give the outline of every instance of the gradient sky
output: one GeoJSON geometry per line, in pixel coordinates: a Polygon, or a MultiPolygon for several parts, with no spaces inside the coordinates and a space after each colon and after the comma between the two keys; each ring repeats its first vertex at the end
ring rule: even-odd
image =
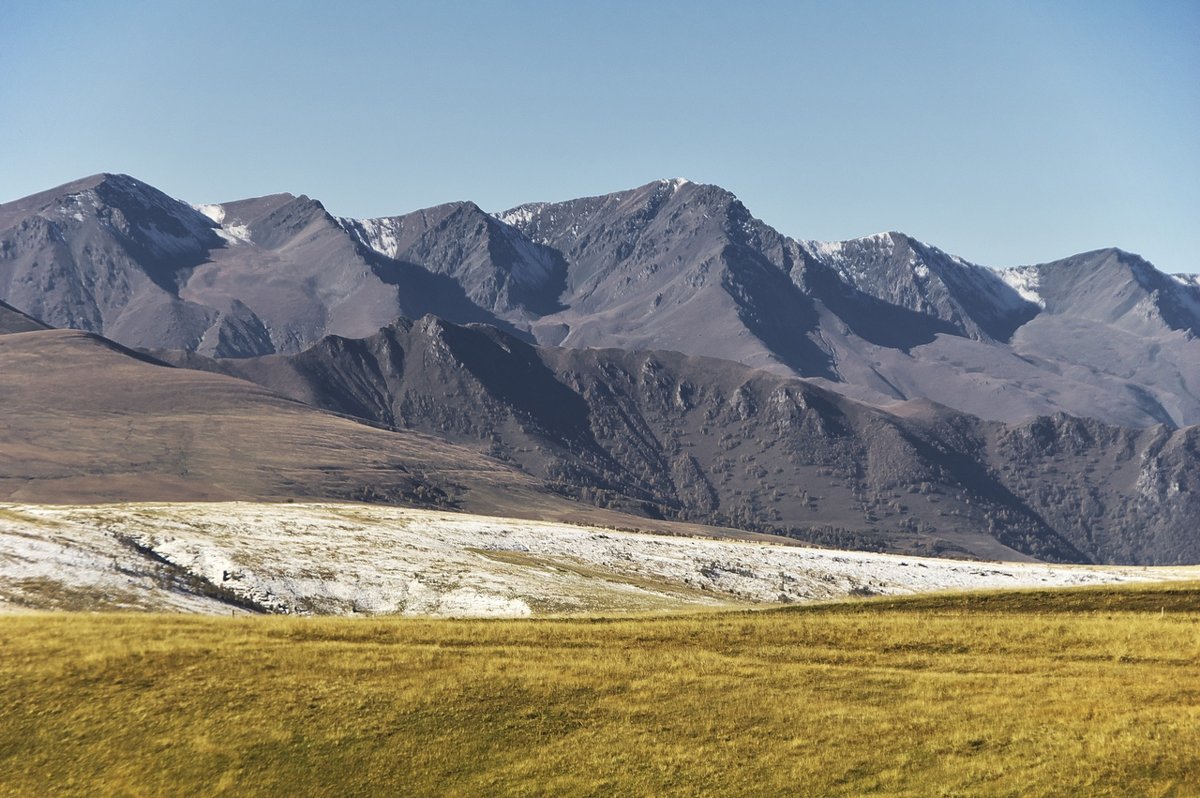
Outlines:
{"type": "Polygon", "coordinates": [[[995,267],[1042,261],[1112,245],[1142,254],[1165,271],[1200,271],[1200,2],[831,2],[827,3],[465,2],[78,2],[5,0],[0,5],[0,202],[100,171],[127,172],[189,202],[221,201],[280,191],[309,194],[339,216],[386,215],[462,198],[490,209],[604,193],[675,175],[722,185],[737,194],[754,214],[789,236],[838,240],[890,229],[903,231],[974,261],[995,267]]]}

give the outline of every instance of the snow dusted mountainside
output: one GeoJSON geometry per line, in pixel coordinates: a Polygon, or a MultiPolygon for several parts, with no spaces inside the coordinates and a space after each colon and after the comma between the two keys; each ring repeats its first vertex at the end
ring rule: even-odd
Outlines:
{"type": "Polygon", "coordinates": [[[455,323],[487,323],[539,345],[673,351],[730,360],[788,377],[802,377],[878,407],[925,397],[987,419],[1013,422],[1059,412],[1132,427],[1200,424],[1200,284],[1194,277],[1170,277],[1128,252],[1101,250],[1054,262],[997,271],[972,264],[901,233],[890,232],[844,242],[792,240],[756,219],[728,190],[678,179],[656,181],[636,189],[564,202],[527,204],[493,216],[466,201],[395,216],[361,220],[334,217],[317,200],[285,194],[193,207],[125,175],[99,175],[0,206],[0,300],[50,325],[98,332],[129,346],[192,351],[223,358],[299,352],[329,335],[365,337],[396,320],[431,314],[455,323]]]}
{"type": "Polygon", "coordinates": [[[1037,308],[997,272],[965,261],[901,233],[887,232],[845,242],[802,242],[802,248],[813,258],[835,271],[848,286],[870,296],[938,319],[951,325],[959,335],[976,339],[1007,341],[1015,329],[1036,314],[1037,308]]]}

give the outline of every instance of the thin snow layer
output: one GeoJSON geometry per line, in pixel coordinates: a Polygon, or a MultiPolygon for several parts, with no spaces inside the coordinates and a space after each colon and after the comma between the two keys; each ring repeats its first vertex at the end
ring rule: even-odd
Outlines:
{"type": "Polygon", "coordinates": [[[215,232],[229,243],[241,243],[250,241],[250,232],[248,226],[244,224],[229,224],[216,229],[215,232]]]}
{"type": "Polygon", "coordinates": [[[27,512],[0,506],[0,610],[31,609],[125,609],[191,612],[220,612],[228,609],[224,603],[188,589],[178,574],[163,564],[149,560],[132,546],[111,535],[98,534],[91,526],[59,522],[54,513],[44,514],[37,508],[24,508],[27,512]]]}
{"type": "Polygon", "coordinates": [[[86,218],[85,214],[91,214],[101,207],[101,203],[94,190],[90,189],[84,191],[67,195],[61,199],[54,210],[43,211],[41,215],[46,218],[57,216],[61,219],[70,218],[77,222],[83,222],[86,218]]]}
{"type": "Polygon", "coordinates": [[[1064,586],[1195,577],[1195,569],[1096,567],[955,561],[733,541],[631,533],[590,527],[366,505],[215,503],[211,504],[135,504],[89,507],[0,504],[0,607],[62,606],[44,598],[47,594],[67,594],[92,601],[91,608],[136,608],[199,612],[228,612],[229,602],[289,614],[394,614],[444,616],[514,616],[656,611],[801,602],[855,595],[891,595],[950,589],[1064,586]]]}

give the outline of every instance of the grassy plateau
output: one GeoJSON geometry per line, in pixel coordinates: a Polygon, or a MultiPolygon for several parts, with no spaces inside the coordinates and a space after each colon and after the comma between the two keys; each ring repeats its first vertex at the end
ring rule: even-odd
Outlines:
{"type": "Polygon", "coordinates": [[[1200,796],[1200,582],[1053,591],[942,595],[759,611],[613,620],[482,621],[252,617],[224,618],[134,614],[35,614],[0,617],[0,795],[605,795],[1200,796]]]}

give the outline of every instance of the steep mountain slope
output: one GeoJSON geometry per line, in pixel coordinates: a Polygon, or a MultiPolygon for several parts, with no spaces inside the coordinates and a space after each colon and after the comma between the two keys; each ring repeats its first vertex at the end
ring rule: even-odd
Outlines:
{"type": "Polygon", "coordinates": [[[498,216],[536,240],[562,251],[569,265],[566,310],[542,319],[533,329],[539,342],[578,347],[662,348],[729,359],[792,376],[816,378],[835,391],[879,405],[925,396],[988,419],[1016,421],[1061,411],[1129,426],[1200,424],[1200,293],[1192,283],[1163,275],[1125,252],[1110,259],[1140,262],[1140,269],[1112,269],[1094,253],[1029,269],[998,272],[969,263],[897,232],[843,242],[794,241],[758,221],[728,191],[676,180],[597,198],[521,206],[498,216]],[[1040,275],[1060,292],[1078,283],[1070,301],[1047,302],[1027,289],[1040,275]],[[1107,316],[1087,309],[1091,300],[1115,305],[1107,316]],[[1151,309],[1156,322],[1137,324],[1132,318],[1151,309]]]}
{"type": "Polygon", "coordinates": [[[352,336],[368,335],[401,315],[412,317],[430,313],[461,321],[481,321],[512,328],[492,312],[492,308],[515,313],[553,301],[555,289],[543,287],[538,281],[560,279],[554,257],[503,227],[470,203],[441,207],[403,217],[358,221],[334,218],[314,199],[284,196],[201,207],[223,227],[228,239],[226,246],[209,253],[209,261],[195,269],[181,288],[181,295],[200,304],[224,309],[227,326],[210,329],[197,351],[236,356],[275,352],[294,352],[331,333],[352,336]]]}
{"type": "Polygon", "coordinates": [[[948,323],[955,334],[975,339],[1007,341],[1017,327],[1036,315],[1037,306],[1023,297],[994,271],[967,262],[901,233],[889,232],[844,242],[802,242],[801,246],[810,257],[838,274],[847,285],[874,298],[948,323]]]}
{"type": "Polygon", "coordinates": [[[0,207],[0,398],[6,405],[0,494],[26,498],[310,496],[461,503],[484,511],[537,514],[581,512],[568,498],[649,517],[728,525],[849,546],[1001,556],[1163,563],[1200,560],[1197,447],[1200,406],[1200,283],[1160,273],[1139,257],[1110,248],[1040,265],[993,272],[896,232],[831,244],[790,239],[757,220],[734,195],[718,187],[668,179],[606,196],[523,206],[493,217],[468,201],[371,221],[338,218],[309,197],[281,194],[195,208],[124,175],[98,175],[0,207]],[[294,399],[397,429],[379,429],[322,414],[244,383],[171,370],[98,337],[41,329],[43,323],[102,333],[144,350],[179,350],[173,361],[248,379],[294,399]],[[508,460],[521,471],[481,457],[479,450],[508,460]],[[435,433],[458,445],[395,430],[435,433]]]}
{"type": "Polygon", "coordinates": [[[1132,431],[1060,416],[1015,426],[983,422],[925,402],[903,404],[900,416],[881,412],[801,381],[723,361],[659,352],[533,347],[489,327],[461,327],[428,317],[418,322],[399,322],[364,340],[329,338],[299,355],[218,361],[178,354],[178,363],[239,375],[311,404],[397,426],[431,432],[500,456],[556,485],[560,492],[600,504],[665,517],[728,525],[850,547],[1008,557],[1015,551],[1049,559],[1171,563],[1200,560],[1200,538],[1190,520],[1200,513],[1200,428],[1132,431]]]}
{"type": "Polygon", "coordinates": [[[1097,552],[1104,561],[1140,563],[1200,563],[1200,425],[1177,430],[1162,426],[1133,431],[1059,414],[1016,425],[986,424],[982,431],[983,455],[1004,484],[1047,523],[1083,551],[1097,552]]]}
{"type": "Polygon", "coordinates": [[[468,201],[448,204],[400,216],[362,220],[338,219],[338,223],[369,249],[390,260],[418,264],[427,271],[453,279],[476,305],[495,314],[508,314],[519,319],[536,317],[557,310],[566,275],[566,265],[561,255],[551,248],[537,245],[468,201]]]}
{"type": "Polygon", "coordinates": [[[1071,316],[1111,326],[1134,335],[1152,336],[1177,331],[1200,334],[1200,296],[1195,293],[1198,283],[1163,274],[1142,258],[1111,247],[1044,264],[1000,271],[1000,277],[1010,284],[1021,286],[1024,293],[1050,314],[1071,316]]]}
{"type": "Polygon", "coordinates": [[[675,180],[655,182],[634,190],[563,203],[526,205],[498,215],[535,241],[561,251],[568,265],[567,284],[561,301],[566,309],[539,319],[532,330],[540,343],[572,347],[598,346],[631,349],[664,349],[734,360],[758,368],[834,378],[829,352],[819,344],[816,310],[810,297],[787,276],[799,253],[797,246],[753,218],[733,195],[718,187],[675,180]]]}
{"type": "Polygon", "coordinates": [[[50,324],[101,333],[129,346],[179,348],[230,357],[299,350],[327,334],[368,335],[396,318],[432,313],[465,322],[479,321],[508,326],[483,305],[514,311],[551,309],[562,277],[562,262],[470,204],[419,213],[426,230],[408,218],[357,222],[335,219],[315,200],[285,194],[193,208],[125,175],[104,174],[0,206],[0,297],[50,324]],[[404,246],[372,248],[389,239],[404,246]]]}
{"type": "Polygon", "coordinates": [[[197,332],[213,321],[213,310],[183,300],[177,293],[179,274],[203,261],[208,251],[221,241],[202,214],[150,187],[125,176],[99,175],[0,206],[0,298],[52,326],[103,332],[136,345],[151,342],[161,346],[193,348],[200,342],[197,332]]]}
{"type": "Polygon", "coordinates": [[[1104,250],[1042,265],[995,272],[896,232],[831,244],[791,239],[760,222],[727,190],[677,179],[657,181],[629,191],[557,203],[534,203],[492,216],[465,201],[398,216],[363,221],[333,217],[315,200],[285,194],[193,208],[126,176],[102,175],[0,206],[0,298],[50,324],[104,333],[129,346],[188,350],[225,358],[298,352],[329,334],[363,338],[398,318],[433,314],[456,323],[483,322],[544,345],[659,350],[732,360],[784,376],[810,378],[839,393],[880,406],[927,397],[982,418],[1015,422],[1060,412],[1130,427],[1200,424],[1200,285],[1159,273],[1145,261],[1118,250],[1104,250]]]}
{"type": "Polygon", "coordinates": [[[1000,274],[1045,309],[1015,332],[1010,344],[1014,353],[1076,384],[1110,384],[1110,412],[1088,414],[1134,424],[1136,419],[1120,417],[1120,407],[1140,409],[1144,415],[1163,423],[1184,424],[1200,423],[1195,400],[1200,391],[1200,285],[1164,275],[1138,256],[1109,248],[1042,265],[1005,270],[1000,274]]]}

